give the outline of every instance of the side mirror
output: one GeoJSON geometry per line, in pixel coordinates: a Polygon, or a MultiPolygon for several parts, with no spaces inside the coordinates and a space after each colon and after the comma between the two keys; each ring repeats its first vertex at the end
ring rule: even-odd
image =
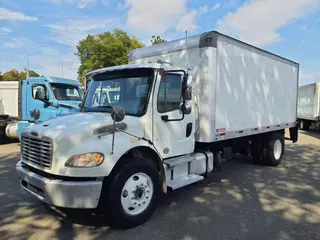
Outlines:
{"type": "Polygon", "coordinates": [[[183,80],[182,89],[182,94],[183,102],[180,109],[181,109],[182,112],[186,114],[190,114],[191,112],[192,104],[191,99],[192,101],[192,76],[190,75],[186,75],[183,80]]]}
{"type": "Polygon", "coordinates": [[[114,106],[111,112],[111,116],[114,122],[121,122],[125,117],[125,109],[123,107],[119,106],[114,106]]]}
{"type": "Polygon", "coordinates": [[[36,92],[35,97],[35,99],[37,99],[41,101],[45,101],[44,102],[48,101],[47,97],[46,96],[44,87],[39,87],[36,92]]]}

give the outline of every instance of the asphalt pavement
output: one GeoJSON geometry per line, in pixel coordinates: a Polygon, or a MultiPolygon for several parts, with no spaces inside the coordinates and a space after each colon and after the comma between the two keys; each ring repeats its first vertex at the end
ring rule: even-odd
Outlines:
{"type": "Polygon", "coordinates": [[[19,159],[19,143],[0,145],[0,239],[110,239],[129,240],[138,239],[152,240],[163,239],[182,239],[186,240],[207,239],[249,239],[256,240],[260,239],[285,240],[298,239],[313,240],[320,239],[320,133],[312,132],[300,132],[298,143],[294,144],[287,142],[285,155],[280,166],[275,168],[256,165],[252,163],[250,158],[240,156],[225,163],[221,172],[211,174],[203,181],[187,187],[169,193],[163,200],[155,213],[149,221],[142,225],[132,229],[126,230],[113,229],[109,227],[103,217],[91,215],[85,212],[70,212],[66,213],[41,203],[20,188],[15,169],[15,165],[19,159]]]}

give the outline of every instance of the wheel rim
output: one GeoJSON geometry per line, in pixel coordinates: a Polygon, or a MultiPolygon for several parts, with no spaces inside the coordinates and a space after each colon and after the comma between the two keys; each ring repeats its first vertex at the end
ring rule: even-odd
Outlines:
{"type": "Polygon", "coordinates": [[[303,129],[304,127],[304,122],[302,120],[300,123],[300,128],[303,129]]]}
{"type": "Polygon", "coordinates": [[[282,152],[282,144],[280,140],[279,139],[275,141],[274,148],[274,156],[276,160],[279,160],[281,156],[282,152]]]}
{"type": "Polygon", "coordinates": [[[152,197],[154,189],[152,180],[147,174],[143,173],[136,173],[131,176],[126,182],[122,190],[121,195],[121,203],[124,210],[126,214],[132,216],[140,214],[147,209],[151,202],[152,197]]]}

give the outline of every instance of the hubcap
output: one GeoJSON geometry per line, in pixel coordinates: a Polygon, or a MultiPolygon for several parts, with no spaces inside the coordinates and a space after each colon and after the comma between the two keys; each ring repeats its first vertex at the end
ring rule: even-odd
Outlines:
{"type": "Polygon", "coordinates": [[[147,174],[143,173],[138,173],[131,176],[126,182],[122,190],[121,197],[121,203],[124,210],[128,215],[137,215],[141,213],[146,210],[149,205],[150,205],[154,190],[152,180],[147,174]]]}
{"type": "Polygon", "coordinates": [[[282,144],[280,140],[279,139],[275,141],[274,148],[274,156],[276,160],[279,160],[281,156],[282,152],[282,144]]]}
{"type": "Polygon", "coordinates": [[[303,129],[304,127],[304,122],[302,120],[300,123],[300,128],[303,129]]]}

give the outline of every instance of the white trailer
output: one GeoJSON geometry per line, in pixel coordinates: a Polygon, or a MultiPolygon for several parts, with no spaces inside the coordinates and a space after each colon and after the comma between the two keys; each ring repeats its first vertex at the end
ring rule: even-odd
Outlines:
{"type": "Polygon", "coordinates": [[[298,138],[297,121],[297,100],[299,64],[214,31],[188,38],[146,48],[131,51],[129,58],[130,64],[96,70],[87,74],[91,79],[80,113],[55,119],[43,124],[34,125],[22,134],[22,160],[16,165],[22,187],[43,201],[59,207],[103,210],[115,226],[130,227],[143,223],[154,213],[160,193],[167,193],[168,188],[174,190],[202,180],[207,174],[220,169],[223,161],[231,158],[235,154],[252,155],[254,161],[258,163],[273,166],[280,164],[284,152],[285,136],[285,129],[289,128],[290,136],[289,140],[296,142],[298,138]],[[119,86],[119,96],[116,101],[99,100],[95,101],[97,89],[101,90],[112,86],[119,86]],[[45,162],[41,161],[43,155],[47,156],[45,162]],[[39,153],[31,149],[40,149],[39,153]]]}
{"type": "Polygon", "coordinates": [[[309,84],[302,86],[299,87],[298,96],[298,119],[300,128],[304,130],[309,130],[310,127],[314,129],[320,129],[320,83],[311,83],[313,84],[309,84]]]}
{"type": "MultiPolygon", "coordinates": [[[[18,81],[0,81],[0,144],[4,142],[6,140],[8,140],[6,136],[8,132],[6,132],[7,127],[18,121],[19,119],[19,102],[21,99],[19,96],[19,92],[20,90],[18,81]]],[[[8,130],[11,134],[11,128],[9,127],[8,130]]]]}
{"type": "Polygon", "coordinates": [[[18,118],[18,98],[19,92],[18,94],[19,88],[19,82],[17,81],[0,81],[0,116],[3,115],[7,115],[18,118]]]}

